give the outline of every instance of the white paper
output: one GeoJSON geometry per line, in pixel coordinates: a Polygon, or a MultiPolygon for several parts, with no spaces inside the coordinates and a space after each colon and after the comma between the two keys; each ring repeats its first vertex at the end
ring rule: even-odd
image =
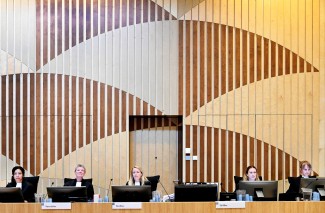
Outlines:
{"type": "Polygon", "coordinates": [[[113,202],[112,205],[112,209],[142,209],[142,202],[113,202]]]}

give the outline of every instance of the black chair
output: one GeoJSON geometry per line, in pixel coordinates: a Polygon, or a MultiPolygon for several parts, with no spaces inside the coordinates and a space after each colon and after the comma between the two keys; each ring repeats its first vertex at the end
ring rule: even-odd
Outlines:
{"type": "Polygon", "coordinates": [[[160,178],[160,175],[155,175],[157,176],[147,176],[147,178],[150,182],[151,184],[151,191],[155,191],[157,190],[157,186],[160,178]]]}
{"type": "Polygon", "coordinates": [[[34,193],[37,193],[38,184],[39,180],[39,176],[34,176],[32,177],[24,177],[24,179],[32,185],[33,185],[34,189],[34,193]]]}

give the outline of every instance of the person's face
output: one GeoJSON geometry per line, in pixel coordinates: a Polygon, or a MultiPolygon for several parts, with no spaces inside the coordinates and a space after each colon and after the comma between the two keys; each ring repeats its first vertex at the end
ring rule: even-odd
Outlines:
{"type": "Polygon", "coordinates": [[[256,179],[256,169],[254,168],[250,168],[248,171],[247,176],[249,181],[255,181],[256,179]]]}
{"type": "Polygon", "coordinates": [[[82,167],[77,167],[75,171],[76,178],[78,179],[79,178],[83,178],[85,174],[86,173],[84,168],[82,167]]]}
{"type": "Polygon", "coordinates": [[[311,174],[311,170],[309,166],[308,168],[308,165],[305,165],[301,170],[301,175],[305,177],[309,176],[311,174]]]}
{"type": "Polygon", "coordinates": [[[16,169],[14,172],[14,178],[16,182],[17,183],[21,183],[23,178],[23,174],[21,170],[20,169],[16,169]]]}
{"type": "Polygon", "coordinates": [[[139,182],[142,176],[142,174],[140,170],[136,168],[133,168],[132,173],[134,181],[139,182]]]}

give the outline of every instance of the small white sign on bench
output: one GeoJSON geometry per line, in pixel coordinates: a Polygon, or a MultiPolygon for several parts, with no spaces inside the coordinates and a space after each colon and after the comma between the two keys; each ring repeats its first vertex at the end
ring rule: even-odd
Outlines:
{"type": "Polygon", "coordinates": [[[245,208],[246,206],[245,204],[247,203],[244,201],[216,201],[216,206],[217,210],[219,208],[245,208]]]}
{"type": "Polygon", "coordinates": [[[112,209],[142,209],[142,202],[113,202],[112,205],[112,209]]]}
{"type": "Polygon", "coordinates": [[[45,210],[52,209],[71,209],[71,203],[69,202],[46,202],[41,205],[41,209],[45,210]]]}

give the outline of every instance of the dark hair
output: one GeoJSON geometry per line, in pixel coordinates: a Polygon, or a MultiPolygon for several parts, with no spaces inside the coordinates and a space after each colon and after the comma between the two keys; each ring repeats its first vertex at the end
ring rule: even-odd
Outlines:
{"type": "Polygon", "coordinates": [[[17,169],[21,170],[23,176],[24,178],[25,172],[25,171],[23,167],[19,166],[16,166],[12,168],[12,175],[11,182],[14,183],[16,182],[14,178],[14,174],[17,169]]]}
{"type": "Polygon", "coordinates": [[[254,168],[256,171],[256,176],[255,181],[261,180],[259,178],[259,176],[257,170],[257,168],[255,166],[251,165],[247,167],[245,173],[243,177],[243,180],[248,180],[247,175],[248,175],[248,171],[252,168],[254,168]]]}

